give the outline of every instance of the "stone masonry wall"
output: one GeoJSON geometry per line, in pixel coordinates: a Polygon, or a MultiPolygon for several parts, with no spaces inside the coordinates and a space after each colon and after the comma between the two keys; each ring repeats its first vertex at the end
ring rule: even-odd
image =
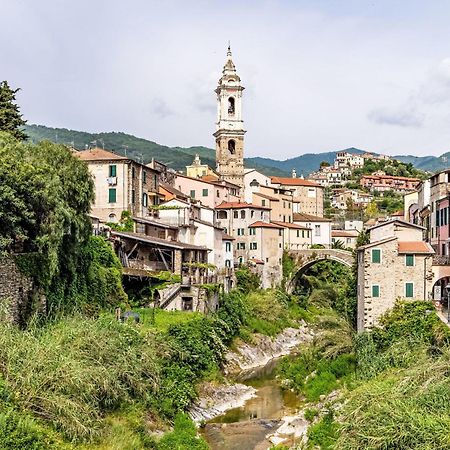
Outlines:
{"type": "Polygon", "coordinates": [[[15,323],[19,323],[28,307],[29,301],[33,291],[33,283],[31,279],[20,272],[17,267],[13,257],[0,257],[0,317],[4,317],[8,320],[15,323]]]}

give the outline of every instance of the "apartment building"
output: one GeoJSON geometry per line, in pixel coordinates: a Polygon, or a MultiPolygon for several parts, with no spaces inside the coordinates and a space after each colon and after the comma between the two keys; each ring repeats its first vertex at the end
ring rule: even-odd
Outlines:
{"type": "Polygon", "coordinates": [[[331,248],[331,219],[327,219],[323,217],[320,217],[303,213],[293,213],[293,223],[299,225],[307,229],[311,230],[311,245],[322,245],[326,248],[331,248]]]}
{"type": "Polygon", "coordinates": [[[432,256],[434,252],[430,245],[422,240],[424,228],[420,226],[398,219],[384,222],[369,228],[370,243],[357,249],[358,266],[358,322],[357,327],[359,332],[366,330],[379,323],[380,317],[389,309],[393,307],[397,299],[416,300],[431,299],[433,273],[432,272],[432,256]]]}
{"type": "Polygon", "coordinates": [[[298,178],[271,177],[271,186],[281,189],[292,190],[294,205],[294,213],[303,213],[318,216],[323,216],[324,208],[324,188],[318,184],[311,181],[298,178]]]}
{"type": "Polygon", "coordinates": [[[87,163],[95,185],[95,199],[91,211],[92,215],[99,218],[101,222],[118,222],[123,211],[128,211],[135,217],[146,217],[151,206],[159,203],[159,171],[125,157],[100,148],[94,148],[85,151],[75,152],[75,156],[87,163]]]}
{"type": "Polygon", "coordinates": [[[417,178],[394,176],[390,176],[381,171],[368,175],[363,175],[360,180],[361,186],[372,191],[384,192],[390,190],[401,193],[415,190],[419,184],[421,180],[417,178]]]}

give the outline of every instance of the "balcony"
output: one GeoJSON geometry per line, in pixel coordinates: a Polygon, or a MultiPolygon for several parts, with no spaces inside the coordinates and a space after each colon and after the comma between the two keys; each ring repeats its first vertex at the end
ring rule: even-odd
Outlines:
{"type": "Polygon", "coordinates": [[[450,266],[450,256],[446,255],[434,255],[433,257],[432,264],[435,266],[450,266]]]}

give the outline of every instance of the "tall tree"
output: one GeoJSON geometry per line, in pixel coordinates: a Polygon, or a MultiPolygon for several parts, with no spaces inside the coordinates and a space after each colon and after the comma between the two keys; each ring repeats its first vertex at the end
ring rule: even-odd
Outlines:
{"type": "Polygon", "coordinates": [[[27,139],[27,136],[21,128],[26,122],[22,117],[18,106],[16,103],[16,93],[21,89],[11,89],[7,81],[0,82],[0,131],[4,131],[9,133],[19,140],[23,140],[27,139]]]}

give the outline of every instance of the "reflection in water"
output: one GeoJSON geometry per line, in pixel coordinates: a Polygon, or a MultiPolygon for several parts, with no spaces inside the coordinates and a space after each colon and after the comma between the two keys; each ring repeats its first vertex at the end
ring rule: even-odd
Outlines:
{"type": "Polygon", "coordinates": [[[257,396],[247,401],[244,406],[230,410],[224,414],[211,420],[209,424],[234,424],[222,429],[213,426],[207,426],[204,435],[213,450],[250,450],[264,439],[265,434],[270,433],[266,419],[279,419],[294,412],[299,403],[298,397],[290,391],[282,390],[275,376],[275,371],[278,361],[274,359],[268,365],[248,373],[240,377],[239,381],[251,386],[257,389],[257,396]],[[261,423],[257,419],[263,419],[261,423]]]}

